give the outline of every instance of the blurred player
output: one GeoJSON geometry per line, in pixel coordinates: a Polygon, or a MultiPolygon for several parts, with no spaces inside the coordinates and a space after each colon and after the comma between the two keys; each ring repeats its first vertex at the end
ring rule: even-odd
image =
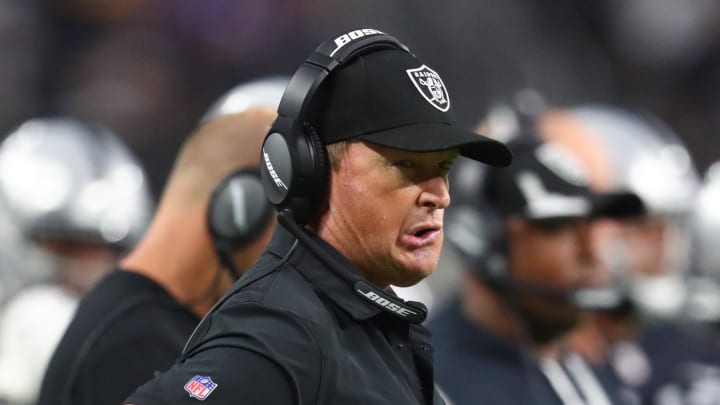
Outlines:
{"type": "Polygon", "coordinates": [[[591,192],[584,170],[569,152],[555,145],[540,142],[533,133],[522,132],[520,138],[507,142],[515,157],[510,169],[486,169],[461,161],[453,173],[452,204],[448,211],[446,223],[449,244],[460,253],[466,276],[458,298],[436,314],[430,324],[436,346],[435,359],[438,384],[455,404],[471,404],[480,401],[495,404],[608,404],[616,400],[600,384],[579,357],[563,350],[563,339],[587,314],[589,309],[607,302],[606,281],[597,270],[598,259],[591,240],[592,225],[597,218],[636,215],[643,210],[640,201],[632,194],[598,194],[591,192]]]}
{"type": "Polygon", "coordinates": [[[693,246],[691,265],[691,276],[688,281],[689,298],[687,312],[696,320],[710,324],[716,328],[720,327],[720,249],[716,248],[720,235],[720,188],[720,163],[715,162],[707,170],[690,216],[693,246]]]}
{"type": "Polygon", "coordinates": [[[199,321],[217,300],[259,255],[270,236],[273,225],[272,208],[265,198],[257,171],[261,141],[274,118],[279,98],[272,96],[282,92],[282,82],[275,80],[270,82],[258,82],[232,90],[229,99],[246,98],[246,103],[229,109],[213,107],[205,120],[185,141],[177,157],[152,222],[144,238],[118,265],[118,270],[111,273],[83,301],[52,359],[43,383],[39,404],[117,404],[156,371],[169,368],[181,352],[186,340],[199,321]],[[255,91],[246,94],[248,86],[255,91]]]}
{"type": "Polygon", "coordinates": [[[42,272],[31,277],[45,281],[16,293],[0,315],[0,397],[11,403],[34,403],[44,370],[52,352],[71,318],[80,299],[112,267],[115,260],[136,242],[146,228],[152,206],[143,171],[134,157],[116,136],[106,129],[65,117],[32,119],[21,125],[5,139],[0,147],[0,196],[3,206],[27,239],[28,266],[39,256],[45,265],[42,272]]]}
{"type": "Polygon", "coordinates": [[[597,190],[630,190],[640,196],[648,212],[644,217],[605,225],[596,236],[604,263],[614,276],[617,288],[624,298],[614,309],[597,312],[594,321],[579,331],[575,339],[576,347],[600,368],[605,367],[609,378],[617,378],[627,387],[623,395],[645,403],[704,404],[706,399],[717,395],[707,390],[708,386],[720,384],[720,352],[707,331],[694,321],[692,312],[694,294],[689,288],[691,257],[690,215],[699,185],[699,180],[687,149],[673,132],[653,116],[609,106],[589,105],[549,113],[544,125],[555,128],[552,141],[561,143],[570,149],[591,168],[591,181],[597,190]]]}

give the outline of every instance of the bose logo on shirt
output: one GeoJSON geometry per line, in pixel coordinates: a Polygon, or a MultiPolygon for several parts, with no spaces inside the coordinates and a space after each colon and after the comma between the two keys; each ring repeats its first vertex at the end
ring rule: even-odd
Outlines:
{"type": "Polygon", "coordinates": [[[400,304],[394,302],[389,299],[382,296],[373,291],[363,291],[360,286],[356,284],[356,290],[359,294],[375,304],[389,311],[404,317],[414,316],[418,315],[418,313],[400,304]]]}
{"type": "Polygon", "coordinates": [[[399,314],[403,316],[412,315],[418,314],[417,313],[392,302],[385,298],[384,298],[373,292],[362,293],[367,298],[380,306],[385,308],[391,311],[399,314]]]}
{"type": "Polygon", "coordinates": [[[383,32],[373,29],[362,29],[358,30],[355,30],[337,37],[334,41],[336,46],[336,47],[330,54],[331,57],[340,49],[354,40],[371,35],[385,34],[383,32]]]}

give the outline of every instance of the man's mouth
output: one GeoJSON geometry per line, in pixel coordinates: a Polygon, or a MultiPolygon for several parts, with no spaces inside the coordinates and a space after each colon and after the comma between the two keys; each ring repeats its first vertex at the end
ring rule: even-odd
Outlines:
{"type": "Polygon", "coordinates": [[[441,234],[442,227],[440,225],[432,224],[428,224],[424,225],[421,225],[414,227],[407,233],[401,237],[401,243],[410,248],[419,248],[431,245],[437,241],[441,234]]]}
{"type": "Polygon", "coordinates": [[[422,229],[414,233],[414,236],[419,238],[423,238],[426,235],[434,231],[433,229],[427,228],[426,229],[422,229]]]}

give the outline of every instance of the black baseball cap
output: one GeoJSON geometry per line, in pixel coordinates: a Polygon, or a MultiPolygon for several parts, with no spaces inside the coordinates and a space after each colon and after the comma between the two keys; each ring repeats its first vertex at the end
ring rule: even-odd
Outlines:
{"type": "Polygon", "coordinates": [[[486,185],[482,191],[484,199],[499,214],[506,217],[517,216],[528,220],[542,222],[554,222],[573,219],[605,217],[616,218],[638,216],[644,214],[645,208],[639,197],[632,192],[596,192],[591,189],[585,169],[572,154],[561,146],[550,142],[546,143],[536,139],[525,138],[508,142],[508,147],[513,151],[514,157],[513,165],[506,169],[488,168],[484,181],[486,185]]]}
{"type": "Polygon", "coordinates": [[[462,156],[494,166],[504,167],[511,164],[512,154],[505,144],[457,126],[447,88],[438,73],[411,53],[398,48],[377,50],[357,56],[333,72],[323,83],[313,99],[307,121],[316,129],[324,145],[357,139],[393,148],[416,152],[428,152],[458,148],[462,156]]]}

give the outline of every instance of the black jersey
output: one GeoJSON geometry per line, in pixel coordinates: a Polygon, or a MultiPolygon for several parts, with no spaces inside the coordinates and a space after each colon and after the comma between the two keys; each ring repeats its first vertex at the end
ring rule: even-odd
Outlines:
{"type": "Polygon", "coordinates": [[[331,270],[317,255],[278,226],[272,241],[258,263],[249,270],[201,324],[178,363],[165,373],[161,373],[127,399],[126,403],[143,405],[164,404],[198,404],[200,400],[208,404],[426,404],[443,403],[434,388],[432,366],[432,351],[428,331],[423,327],[393,314],[410,309],[381,300],[370,299],[338,272],[357,273],[346,259],[330,246],[314,236],[314,243],[343,268],[331,270]]]}
{"type": "Polygon", "coordinates": [[[607,404],[620,405],[624,403],[617,394],[616,386],[608,387],[602,379],[576,354],[564,350],[556,360],[541,360],[512,342],[498,337],[485,328],[468,320],[464,314],[459,300],[454,300],[437,312],[428,325],[433,334],[437,383],[453,404],[460,405],[483,403],[501,405],[607,404]]]}
{"type": "Polygon", "coordinates": [[[118,269],[107,276],[82,300],[75,316],[51,359],[43,382],[38,405],[77,405],[118,404],[140,385],[152,377],[154,372],[169,368],[179,356],[186,341],[199,320],[187,307],[179,303],[157,283],[143,275],[118,269]]]}

